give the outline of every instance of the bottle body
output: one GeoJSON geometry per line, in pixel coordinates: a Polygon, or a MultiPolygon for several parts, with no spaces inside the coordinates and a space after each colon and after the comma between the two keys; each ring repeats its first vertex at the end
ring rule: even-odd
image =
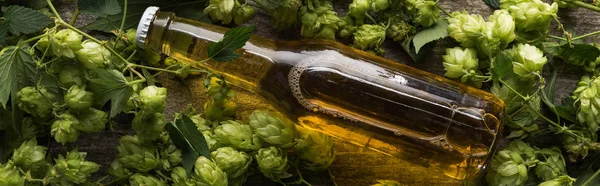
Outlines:
{"type": "MultiPolygon", "coordinates": [[[[341,44],[329,41],[309,40],[279,42],[253,36],[240,52],[241,57],[231,62],[206,62],[198,65],[225,76],[227,82],[262,95],[280,111],[304,127],[322,132],[343,140],[428,167],[434,167],[455,178],[462,179],[476,178],[482,171],[494,152],[495,145],[501,131],[502,101],[488,93],[391,61],[356,50],[341,44]]],[[[186,62],[193,63],[206,58],[207,44],[221,39],[226,29],[176,17],[172,13],[160,12],[155,15],[146,40],[146,47],[186,62]]]]}

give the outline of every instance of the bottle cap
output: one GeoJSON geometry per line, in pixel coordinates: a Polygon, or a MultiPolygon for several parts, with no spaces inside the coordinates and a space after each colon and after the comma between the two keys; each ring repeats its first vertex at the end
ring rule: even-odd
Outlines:
{"type": "Polygon", "coordinates": [[[155,14],[159,9],[159,7],[154,6],[150,6],[143,13],[139,23],[136,31],[136,35],[135,39],[138,46],[142,48],[145,48],[145,42],[150,25],[153,20],[155,14]]]}

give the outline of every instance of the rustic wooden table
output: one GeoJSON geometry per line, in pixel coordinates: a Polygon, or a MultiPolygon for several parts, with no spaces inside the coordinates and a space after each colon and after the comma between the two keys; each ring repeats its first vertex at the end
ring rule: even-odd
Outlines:
{"type": "MultiPolygon", "coordinates": [[[[336,177],[332,180],[327,172],[321,173],[304,173],[305,178],[314,185],[333,185],[333,181],[342,186],[358,186],[369,185],[378,179],[389,179],[396,180],[405,185],[461,185],[461,182],[442,175],[430,169],[414,165],[409,162],[392,158],[378,153],[360,148],[340,141],[336,141],[337,158],[331,168],[331,172],[336,177]]],[[[83,151],[87,151],[89,159],[102,165],[101,174],[106,171],[108,165],[115,157],[117,153],[116,147],[120,136],[131,133],[128,124],[121,124],[114,130],[118,132],[102,132],[83,136],[73,145],[83,151]]],[[[192,103],[199,110],[206,99],[204,94],[203,77],[191,77],[185,81],[193,89],[191,96],[183,84],[171,77],[163,77],[161,83],[169,88],[166,113],[170,117],[174,112],[184,109],[188,103],[192,103]]],[[[444,75],[441,57],[447,47],[452,47],[457,44],[450,39],[446,39],[437,43],[432,53],[421,63],[412,62],[399,43],[389,41],[385,42],[386,58],[418,68],[439,75],[444,75]]],[[[600,24],[600,14],[582,9],[569,9],[559,15],[565,24],[573,27],[577,33],[587,33],[598,29],[600,24]]],[[[450,11],[466,10],[471,13],[482,14],[485,18],[493,12],[482,0],[441,0],[440,5],[450,11]]],[[[562,97],[569,95],[576,86],[576,82],[584,72],[578,69],[559,63],[558,93],[562,97]]],[[[256,35],[274,39],[291,40],[301,37],[297,30],[283,34],[274,32],[270,26],[271,22],[263,12],[259,12],[256,17],[249,24],[257,24],[256,35]]],[[[267,109],[271,108],[264,99],[254,94],[241,90],[237,90],[239,93],[237,99],[240,108],[237,115],[244,119],[253,109],[267,109]]],[[[74,8],[71,2],[58,1],[57,6],[63,17],[70,18],[74,8]]],[[[246,185],[276,185],[260,175],[255,175],[250,177],[246,185]]],[[[341,15],[345,14],[347,6],[352,0],[335,0],[335,8],[341,15]]],[[[75,26],[82,26],[92,21],[93,17],[82,15],[75,26]]],[[[64,152],[63,147],[54,143],[51,149],[53,153],[64,152]]]]}

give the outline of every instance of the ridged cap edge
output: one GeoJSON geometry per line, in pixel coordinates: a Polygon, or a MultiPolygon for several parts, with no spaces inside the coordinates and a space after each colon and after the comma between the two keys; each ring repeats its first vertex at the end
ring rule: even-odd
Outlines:
{"type": "Polygon", "coordinates": [[[136,35],[135,39],[137,44],[140,48],[145,48],[145,43],[148,31],[155,14],[159,9],[160,8],[155,6],[151,6],[147,8],[146,9],[141,18],[136,31],[136,35]]]}

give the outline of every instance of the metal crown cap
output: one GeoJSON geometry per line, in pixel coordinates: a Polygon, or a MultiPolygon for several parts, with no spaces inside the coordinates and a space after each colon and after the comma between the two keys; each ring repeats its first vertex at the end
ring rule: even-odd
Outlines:
{"type": "Polygon", "coordinates": [[[137,28],[135,40],[137,45],[142,48],[145,48],[145,42],[149,29],[150,25],[153,20],[155,14],[159,9],[159,7],[153,6],[149,6],[144,12],[140,20],[137,28]]]}

